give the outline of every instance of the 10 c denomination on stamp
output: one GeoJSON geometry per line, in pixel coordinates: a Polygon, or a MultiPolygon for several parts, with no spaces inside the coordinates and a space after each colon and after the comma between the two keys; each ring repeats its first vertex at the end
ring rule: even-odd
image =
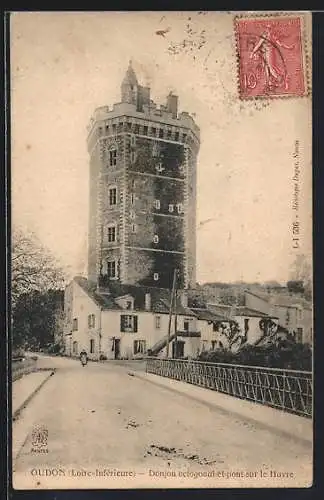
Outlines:
{"type": "Polygon", "coordinates": [[[307,86],[305,80],[305,67],[302,38],[302,24],[300,16],[290,17],[278,17],[270,18],[266,17],[236,18],[235,23],[237,42],[239,73],[239,92],[242,99],[257,97],[286,96],[304,96],[307,92],[307,86]]]}

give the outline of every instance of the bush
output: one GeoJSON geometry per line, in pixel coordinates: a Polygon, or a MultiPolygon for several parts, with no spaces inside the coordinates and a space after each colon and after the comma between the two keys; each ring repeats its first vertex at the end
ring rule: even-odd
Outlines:
{"type": "Polygon", "coordinates": [[[218,349],[214,351],[202,352],[198,358],[199,360],[204,361],[242,365],[258,366],[275,368],[299,370],[308,371],[312,371],[312,351],[310,346],[306,344],[300,344],[290,340],[284,340],[275,345],[261,347],[249,345],[245,345],[239,352],[233,353],[224,349],[218,349]]]}

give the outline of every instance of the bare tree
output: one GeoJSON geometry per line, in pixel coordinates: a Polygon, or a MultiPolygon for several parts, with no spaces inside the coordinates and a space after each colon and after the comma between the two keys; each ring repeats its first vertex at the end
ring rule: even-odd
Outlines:
{"type": "Polygon", "coordinates": [[[311,299],[312,295],[312,266],[310,258],[304,254],[300,254],[296,256],[296,257],[292,265],[290,276],[291,280],[298,282],[302,282],[304,290],[305,296],[307,299],[311,299]]]}
{"type": "Polygon", "coordinates": [[[14,307],[18,297],[23,294],[29,293],[33,291],[39,291],[54,290],[62,287],[64,282],[64,274],[62,268],[51,254],[33,234],[26,234],[19,230],[14,230],[12,237],[11,274],[11,291],[12,305],[14,307]]]}

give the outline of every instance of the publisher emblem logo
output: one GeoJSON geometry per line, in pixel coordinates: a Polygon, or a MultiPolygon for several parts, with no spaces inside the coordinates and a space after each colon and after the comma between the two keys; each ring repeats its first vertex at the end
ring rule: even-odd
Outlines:
{"type": "Polygon", "coordinates": [[[37,426],[33,429],[31,438],[32,440],[32,450],[30,451],[37,453],[47,452],[48,438],[48,430],[46,427],[42,426],[37,426]]]}

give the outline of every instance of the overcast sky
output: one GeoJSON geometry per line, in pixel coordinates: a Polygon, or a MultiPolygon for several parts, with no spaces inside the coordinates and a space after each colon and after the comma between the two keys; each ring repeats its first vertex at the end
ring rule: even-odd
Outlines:
{"type": "Polygon", "coordinates": [[[11,20],[12,124],[12,207],[13,223],[37,234],[42,241],[62,262],[71,275],[86,273],[87,259],[88,198],[88,155],[86,147],[86,128],[95,107],[120,102],[120,84],[131,58],[140,83],[151,85],[151,96],[159,104],[164,103],[166,95],[172,90],[179,96],[180,109],[195,114],[195,119],[201,130],[201,146],[198,159],[197,202],[197,278],[199,282],[243,280],[247,281],[286,280],[296,252],[309,253],[311,248],[311,103],[309,98],[272,99],[263,104],[239,101],[237,89],[237,69],[232,14],[226,13],[94,13],[43,13],[14,13],[11,20]],[[296,140],[300,141],[300,214],[301,225],[300,250],[293,249],[291,226],[294,214],[292,209],[294,164],[293,154],[296,140]],[[165,30],[165,36],[157,35],[156,30],[165,30]]]}

